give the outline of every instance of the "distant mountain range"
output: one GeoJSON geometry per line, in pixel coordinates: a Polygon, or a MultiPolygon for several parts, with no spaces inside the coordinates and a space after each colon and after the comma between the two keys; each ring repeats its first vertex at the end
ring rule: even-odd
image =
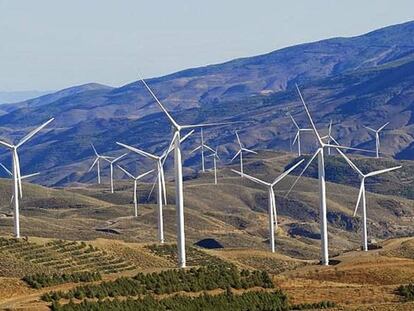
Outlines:
{"type": "Polygon", "coordinates": [[[12,103],[19,102],[44,95],[50,93],[52,93],[52,91],[38,91],[34,90],[32,91],[0,91],[0,104],[8,103],[12,103]]]}
{"type": "MultiPolygon", "coordinates": [[[[148,79],[148,83],[177,119],[185,123],[226,120],[247,122],[241,124],[215,129],[206,130],[207,143],[218,147],[225,159],[236,150],[234,130],[239,129],[243,142],[251,148],[264,149],[268,148],[289,150],[294,131],[290,119],[285,116],[289,111],[304,127],[308,126],[298,97],[294,89],[294,83],[299,84],[314,116],[317,126],[326,131],[329,121],[333,120],[335,137],[344,144],[370,149],[374,148],[374,138],[362,125],[377,127],[390,120],[390,124],[382,134],[382,150],[385,154],[403,159],[414,159],[414,21],[388,27],[361,36],[349,38],[335,38],[286,48],[262,55],[238,59],[224,63],[186,70],[158,78],[148,79]]],[[[1,105],[0,136],[12,140],[20,137],[31,128],[52,116],[56,118],[52,128],[45,134],[38,136],[33,143],[22,148],[21,160],[24,173],[39,170],[45,173],[35,181],[49,185],[63,185],[76,182],[87,182],[94,178],[94,173],[85,173],[92,161],[91,141],[103,153],[121,153],[115,142],[120,141],[140,146],[151,151],[158,152],[167,145],[170,134],[169,124],[139,80],[130,84],[117,88],[93,83],[74,87],[18,103],[1,105]]],[[[310,152],[313,144],[312,134],[303,137],[304,149],[310,152]]],[[[136,159],[132,156],[125,159],[125,165],[132,167],[136,159]]],[[[9,163],[9,153],[3,153],[0,160],[9,163]]],[[[194,156],[187,159],[188,166],[195,165],[194,156]]]]}

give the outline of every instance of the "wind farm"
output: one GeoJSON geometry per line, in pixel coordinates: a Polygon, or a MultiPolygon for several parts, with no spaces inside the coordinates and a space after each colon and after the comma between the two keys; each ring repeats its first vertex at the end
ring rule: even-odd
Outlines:
{"type": "MultiPolygon", "coordinates": [[[[379,29],[356,37],[342,37],[285,47],[268,53],[175,72],[171,69],[164,75],[151,73],[152,63],[136,57],[141,72],[128,62],[128,70],[133,70],[133,79],[115,86],[91,83],[71,87],[20,102],[0,104],[0,262],[0,310],[233,310],[237,311],[262,310],[414,310],[414,148],[412,53],[414,22],[379,29]]],[[[142,49],[158,37],[154,29],[151,40],[142,37],[142,49]]],[[[173,46],[166,45],[163,53],[174,56],[173,46]]],[[[165,65],[170,60],[167,56],[156,61],[165,65]]],[[[120,68],[126,64],[118,60],[120,68]]]]}

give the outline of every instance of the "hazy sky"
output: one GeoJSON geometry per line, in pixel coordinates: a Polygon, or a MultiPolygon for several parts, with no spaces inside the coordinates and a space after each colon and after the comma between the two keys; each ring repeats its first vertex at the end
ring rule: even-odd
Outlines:
{"type": "Polygon", "coordinates": [[[235,58],[265,53],[285,46],[337,36],[353,36],[381,27],[414,19],[414,0],[408,0],[268,0],[263,1],[233,0],[210,0],[206,1],[186,0],[144,1],[121,0],[117,1],[95,0],[75,0],[67,1],[45,0],[0,0],[0,91],[33,90],[51,90],[89,82],[97,82],[117,86],[136,80],[138,69],[145,76],[161,75],[186,68],[221,62],[235,58]]]}

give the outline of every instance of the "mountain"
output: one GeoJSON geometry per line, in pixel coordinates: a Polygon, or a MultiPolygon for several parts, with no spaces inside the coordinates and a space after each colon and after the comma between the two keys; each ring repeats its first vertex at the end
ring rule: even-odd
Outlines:
{"type": "MultiPolygon", "coordinates": [[[[414,91],[414,21],[402,24],[388,27],[352,38],[335,38],[286,48],[262,55],[238,59],[224,63],[186,70],[165,76],[146,80],[160,98],[181,123],[193,123],[223,120],[242,121],[246,123],[206,131],[208,144],[219,145],[224,158],[229,157],[236,149],[233,130],[240,129],[243,142],[248,146],[259,149],[290,149],[290,141],[294,133],[291,122],[286,116],[289,111],[299,123],[308,126],[294,86],[296,82],[300,85],[318,127],[326,127],[331,119],[334,124],[334,134],[341,143],[368,149],[374,149],[374,138],[362,125],[377,127],[390,120],[381,140],[383,153],[401,159],[414,159],[414,153],[414,91]]],[[[52,116],[56,118],[53,127],[44,134],[37,136],[31,144],[23,147],[21,156],[23,170],[40,170],[44,173],[35,181],[49,185],[64,185],[76,182],[87,182],[94,178],[94,174],[86,172],[92,161],[91,141],[95,144],[99,152],[121,153],[115,142],[121,141],[157,152],[167,146],[170,136],[170,125],[141,83],[137,81],[119,88],[90,84],[71,88],[30,100],[2,107],[5,113],[0,118],[0,136],[12,140],[22,136],[31,128],[52,116]]],[[[303,138],[304,150],[311,152],[314,138],[310,134],[303,138]]],[[[128,157],[125,161],[126,166],[133,167],[136,158],[128,157]]],[[[194,168],[195,160],[192,155],[186,163],[194,168]]],[[[8,154],[0,155],[0,161],[10,161],[8,154]]]]}
{"type": "Polygon", "coordinates": [[[35,90],[31,91],[0,91],[0,103],[12,103],[19,102],[44,95],[50,93],[52,93],[52,91],[40,91],[35,90]]]}

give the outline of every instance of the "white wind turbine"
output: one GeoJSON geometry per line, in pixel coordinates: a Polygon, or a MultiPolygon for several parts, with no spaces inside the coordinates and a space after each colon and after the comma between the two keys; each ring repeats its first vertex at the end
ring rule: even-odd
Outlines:
{"type": "Polygon", "coordinates": [[[174,145],[174,163],[175,173],[176,195],[176,206],[177,228],[178,265],[182,268],[186,267],[185,233],[184,220],[184,202],[183,187],[182,164],[182,152],[180,143],[181,139],[180,138],[182,130],[229,124],[230,123],[213,123],[207,124],[185,125],[181,125],[177,123],[158,99],[141,76],[141,80],[151,95],[157,103],[168,119],[173,128],[174,132],[173,138],[170,145],[174,145]]]}
{"type": "Polygon", "coordinates": [[[363,126],[367,129],[375,134],[376,148],[376,158],[379,158],[380,150],[380,140],[379,133],[390,123],[388,122],[386,123],[376,130],[370,127],[366,126],[363,126]]]}
{"type": "Polygon", "coordinates": [[[117,165],[119,169],[123,171],[127,176],[134,180],[133,194],[134,212],[134,216],[137,217],[138,217],[138,207],[137,188],[137,184],[138,180],[146,176],[154,171],[155,170],[151,170],[145,173],[141,174],[137,176],[132,175],[132,174],[122,167],[118,165],[117,165]]]}
{"type": "Polygon", "coordinates": [[[307,132],[312,131],[312,129],[304,128],[303,129],[299,127],[299,126],[291,114],[289,114],[290,117],[293,123],[297,130],[297,132],[292,143],[293,146],[296,142],[297,143],[298,149],[298,156],[301,156],[301,133],[303,132],[307,132]]]}
{"type": "MultiPolygon", "coordinates": [[[[150,197],[156,183],[158,184],[157,195],[157,220],[158,230],[157,235],[159,243],[164,243],[163,215],[163,199],[165,204],[167,204],[167,198],[165,180],[164,168],[164,164],[166,159],[169,154],[173,149],[171,145],[163,152],[161,156],[158,156],[139,149],[122,143],[117,142],[117,144],[135,153],[145,157],[156,162],[157,168],[157,178],[150,192],[149,197],[150,197]]],[[[186,140],[195,130],[192,130],[182,138],[181,137],[180,143],[186,140]]]]}
{"type": "Polygon", "coordinates": [[[12,154],[13,170],[13,187],[14,215],[14,234],[16,238],[20,238],[20,233],[19,210],[19,196],[22,197],[22,178],[20,170],[20,162],[17,150],[20,147],[29,140],[36,134],[54,120],[54,118],[52,118],[40,126],[33,130],[23,138],[22,138],[18,144],[14,145],[0,140],[0,145],[4,146],[10,150],[12,154]]]}
{"type": "Polygon", "coordinates": [[[221,159],[220,158],[218,155],[218,152],[216,147],[216,151],[215,149],[212,154],[211,154],[206,157],[211,157],[213,158],[213,162],[214,176],[215,184],[217,184],[217,160],[221,159]]]}
{"type": "MultiPolygon", "coordinates": [[[[274,235],[275,229],[277,230],[278,225],[277,220],[276,203],[274,189],[275,185],[279,182],[304,161],[304,158],[290,168],[275,179],[272,183],[266,182],[254,177],[244,173],[243,175],[248,179],[256,183],[266,187],[268,191],[268,214],[269,230],[269,234],[270,246],[271,252],[275,252],[275,239],[274,235]]],[[[241,175],[241,172],[235,170],[231,170],[240,175],[241,175]]]]}
{"type": "Polygon", "coordinates": [[[290,192],[303,174],[315,158],[318,156],[318,179],[319,187],[320,209],[321,245],[321,263],[324,265],[329,265],[328,243],[327,220],[326,193],[326,189],[324,155],[324,149],[329,147],[334,148],[353,150],[362,151],[366,151],[366,150],[348,147],[337,145],[333,145],[325,143],[317,130],[309,112],[308,108],[303,98],[298,86],[296,84],[296,88],[299,95],[312,129],[317,139],[318,148],[290,188],[286,196],[287,197],[290,192]]]}
{"type": "Polygon", "coordinates": [[[356,205],[354,213],[354,218],[362,198],[362,210],[363,218],[362,239],[362,247],[364,251],[368,251],[367,225],[366,197],[365,182],[366,178],[372,177],[398,169],[403,166],[399,166],[375,171],[365,174],[340,150],[338,148],[337,150],[351,167],[355,171],[358,173],[361,182],[360,184],[360,188],[356,205]]]}
{"type": "Polygon", "coordinates": [[[95,154],[95,159],[90,167],[88,171],[89,172],[90,172],[96,164],[97,168],[97,178],[98,184],[101,184],[100,166],[100,162],[101,160],[112,159],[109,157],[100,155],[97,151],[93,144],[91,144],[92,147],[95,154]]]}
{"type": "Polygon", "coordinates": [[[204,143],[203,128],[201,128],[200,131],[201,140],[201,144],[190,152],[190,155],[198,150],[202,151],[201,152],[201,158],[202,168],[202,172],[205,172],[205,158],[204,153],[205,149],[212,151],[210,152],[214,152],[214,151],[211,147],[204,143]]]}
{"type": "Polygon", "coordinates": [[[102,157],[102,159],[108,162],[110,166],[110,185],[111,193],[114,193],[114,189],[113,174],[113,165],[127,155],[127,153],[125,153],[120,156],[115,158],[113,157],[102,157]]]}
{"type": "Polygon", "coordinates": [[[244,171],[243,166],[243,152],[254,153],[252,154],[256,154],[258,153],[254,151],[246,148],[244,146],[241,142],[240,138],[238,134],[238,131],[235,132],[239,146],[239,150],[231,160],[230,162],[232,162],[238,155],[240,159],[240,172],[241,177],[245,176],[243,174],[244,171]]]}

